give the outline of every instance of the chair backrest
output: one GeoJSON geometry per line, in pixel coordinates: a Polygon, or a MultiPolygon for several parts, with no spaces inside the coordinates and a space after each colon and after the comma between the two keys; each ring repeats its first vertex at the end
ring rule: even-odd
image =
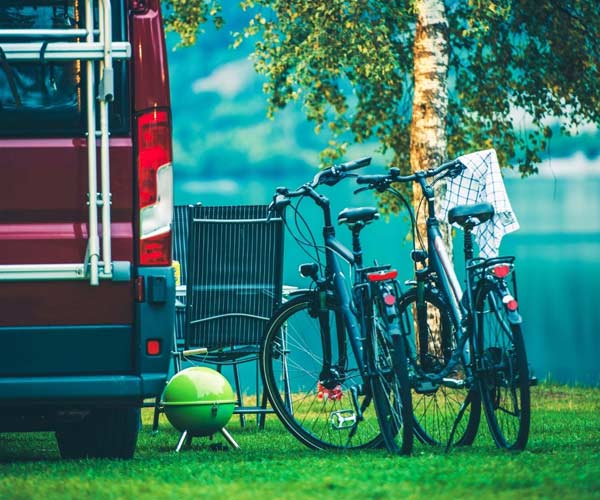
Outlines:
{"type": "Polygon", "coordinates": [[[192,205],[175,205],[174,209],[172,231],[172,248],[173,260],[179,262],[180,270],[180,282],[182,286],[177,291],[176,298],[175,321],[175,330],[177,339],[183,341],[185,329],[185,303],[186,299],[185,292],[181,291],[187,282],[187,271],[189,226],[191,218],[192,205]]]}
{"type": "Polygon", "coordinates": [[[267,222],[267,205],[249,206],[196,206],[192,208],[188,244],[185,347],[204,347],[215,349],[259,344],[267,321],[281,301],[283,262],[283,221],[278,216],[267,222]]]}
{"type": "Polygon", "coordinates": [[[187,272],[187,260],[189,232],[189,227],[193,205],[174,205],[172,232],[172,244],[173,260],[179,261],[180,267],[180,277],[182,286],[186,284],[187,272]]]}

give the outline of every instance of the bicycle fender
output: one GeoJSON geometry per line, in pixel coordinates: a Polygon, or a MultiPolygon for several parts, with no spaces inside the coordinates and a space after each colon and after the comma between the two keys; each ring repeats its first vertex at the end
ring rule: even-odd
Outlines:
{"type": "Polygon", "coordinates": [[[522,318],[520,314],[516,311],[512,311],[508,310],[507,312],[507,316],[508,320],[511,324],[518,325],[522,323],[522,318]]]}

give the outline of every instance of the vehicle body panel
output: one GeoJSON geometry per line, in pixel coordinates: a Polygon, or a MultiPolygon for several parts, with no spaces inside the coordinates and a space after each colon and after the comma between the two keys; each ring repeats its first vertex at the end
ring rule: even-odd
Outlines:
{"type": "MultiPolygon", "coordinates": [[[[116,126],[109,139],[112,249],[112,261],[130,262],[130,279],[124,281],[101,279],[98,286],[91,286],[89,279],[55,280],[0,281],[0,430],[33,430],[37,428],[52,428],[66,409],[99,407],[115,405],[140,406],[143,399],[160,395],[166,381],[171,353],[175,289],[173,270],[170,266],[144,267],[138,266],[139,220],[135,131],[137,114],[159,106],[167,110],[170,104],[165,43],[159,1],[148,1],[145,13],[131,13],[128,1],[113,1],[113,12],[119,15],[112,28],[132,43],[132,58],[115,71],[117,91],[121,100],[112,105],[116,126]],[[158,355],[146,354],[147,340],[159,340],[162,349],[158,355]]],[[[88,151],[85,130],[66,133],[64,126],[47,127],[48,120],[41,120],[23,135],[21,122],[14,135],[6,125],[0,135],[0,265],[80,264],[86,261],[88,235],[88,151]]],[[[9,113],[0,107],[0,120],[9,113]]],[[[100,143],[97,139],[97,155],[100,166],[100,143]]],[[[85,118],[73,122],[85,124],[85,118]]],[[[85,107],[84,99],[77,105],[85,107]]]]}

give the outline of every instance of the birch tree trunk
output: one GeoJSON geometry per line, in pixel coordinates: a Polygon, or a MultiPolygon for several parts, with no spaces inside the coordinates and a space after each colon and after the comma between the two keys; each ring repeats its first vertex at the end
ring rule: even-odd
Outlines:
{"type": "MultiPolygon", "coordinates": [[[[414,49],[414,92],[410,144],[410,162],[412,171],[434,167],[445,160],[447,148],[446,123],[448,104],[447,80],[449,56],[448,41],[448,23],[443,0],[416,0],[417,22],[414,49]]],[[[426,207],[421,207],[418,219],[418,232],[426,243],[426,207]]],[[[413,204],[416,208],[422,196],[420,186],[413,184],[413,204]]],[[[449,252],[451,256],[451,239],[446,237],[449,252]]]]}

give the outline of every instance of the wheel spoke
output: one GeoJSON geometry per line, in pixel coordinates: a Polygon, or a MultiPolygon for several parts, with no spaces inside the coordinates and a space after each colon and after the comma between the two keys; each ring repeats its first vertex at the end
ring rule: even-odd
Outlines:
{"type": "MultiPolygon", "coordinates": [[[[373,446],[380,442],[381,438],[374,407],[362,390],[356,392],[363,419],[358,418],[359,413],[352,396],[352,389],[365,385],[355,364],[351,352],[345,353],[348,365],[339,369],[343,373],[332,372],[327,377],[327,382],[320,380],[323,370],[322,332],[319,320],[310,314],[310,299],[298,297],[289,302],[271,322],[267,330],[263,344],[261,365],[265,386],[274,409],[286,427],[303,443],[314,448],[356,448],[373,446]],[[286,387],[290,389],[286,395],[286,387]]],[[[330,309],[329,322],[332,357],[331,363],[335,365],[346,345],[339,346],[336,330],[336,315],[330,309]]]]}
{"type": "MultiPolygon", "coordinates": [[[[461,364],[452,375],[455,384],[431,384],[423,373],[437,374],[444,368],[449,360],[456,345],[456,331],[449,314],[449,310],[439,298],[430,293],[426,293],[425,300],[427,311],[427,324],[420,326],[428,332],[425,336],[417,334],[416,309],[417,296],[415,290],[411,290],[403,296],[399,304],[400,316],[403,322],[403,330],[408,333],[406,343],[410,351],[408,355],[411,365],[411,378],[413,389],[413,409],[416,435],[421,442],[435,446],[446,445],[458,414],[469,393],[466,375],[468,370],[461,364]],[[421,356],[420,340],[427,338],[426,355],[421,356]]],[[[480,417],[480,407],[479,398],[474,394],[473,400],[466,410],[458,425],[453,438],[454,444],[465,445],[471,444],[476,435],[480,417]]]]}

